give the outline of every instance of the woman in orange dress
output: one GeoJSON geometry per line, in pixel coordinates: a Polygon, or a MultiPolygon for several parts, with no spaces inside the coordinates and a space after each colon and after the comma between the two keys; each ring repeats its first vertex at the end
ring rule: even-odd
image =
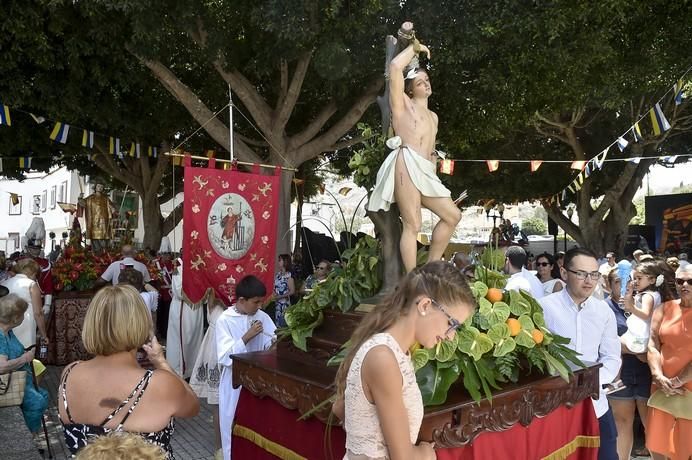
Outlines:
{"type": "MultiPolygon", "coordinates": [[[[676,286],[680,299],[668,301],[655,311],[652,319],[651,334],[649,343],[648,360],[654,382],[652,391],[661,390],[668,396],[685,394],[692,391],[692,263],[676,271],[676,286]]],[[[692,413],[676,418],[672,414],[650,406],[646,434],[646,444],[655,460],[667,458],[675,460],[688,460],[692,458],[692,413]]]]}

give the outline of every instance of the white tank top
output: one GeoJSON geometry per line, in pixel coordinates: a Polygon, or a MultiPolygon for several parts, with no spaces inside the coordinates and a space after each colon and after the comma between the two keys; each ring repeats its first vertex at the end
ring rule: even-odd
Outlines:
{"type": "Polygon", "coordinates": [[[380,425],[375,405],[368,401],[363,390],[361,376],[361,370],[363,361],[368,352],[375,346],[384,345],[391,349],[399,365],[403,381],[402,390],[402,397],[408,416],[411,444],[416,443],[424,412],[422,397],[416,381],[415,374],[410,356],[404,353],[394,338],[389,333],[379,333],[366,340],[354,356],[347,376],[344,396],[345,406],[345,415],[344,426],[346,433],[346,454],[344,459],[351,460],[381,460],[390,458],[380,425]]]}

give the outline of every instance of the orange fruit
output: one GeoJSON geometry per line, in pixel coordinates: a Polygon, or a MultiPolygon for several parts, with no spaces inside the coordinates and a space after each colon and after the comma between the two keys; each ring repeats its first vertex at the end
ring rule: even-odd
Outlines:
{"type": "Polygon", "coordinates": [[[487,293],[486,295],[486,299],[493,303],[500,301],[503,299],[503,293],[501,289],[495,288],[489,288],[487,293]]]}
{"type": "Polygon", "coordinates": [[[544,336],[543,332],[537,329],[534,329],[531,334],[533,339],[536,344],[540,344],[543,342],[544,336]]]}
{"type": "Polygon", "coordinates": [[[519,321],[517,319],[513,318],[509,318],[506,322],[507,326],[508,326],[510,331],[510,335],[513,337],[517,336],[520,333],[521,329],[521,325],[519,321]]]}

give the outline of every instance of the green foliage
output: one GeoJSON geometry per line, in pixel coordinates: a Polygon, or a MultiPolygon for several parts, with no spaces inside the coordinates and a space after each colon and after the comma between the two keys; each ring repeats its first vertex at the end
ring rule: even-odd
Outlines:
{"type": "Polygon", "coordinates": [[[357,128],[361,135],[368,140],[363,142],[362,147],[353,154],[348,163],[349,170],[353,172],[353,179],[356,184],[369,190],[374,186],[378,170],[388,153],[385,143],[386,140],[384,136],[375,135],[372,128],[363,123],[359,123],[357,128]]]}
{"type": "Polygon", "coordinates": [[[547,235],[547,226],[546,222],[542,219],[536,217],[532,217],[523,220],[521,225],[522,230],[527,236],[534,235],[547,235]]]}
{"type": "Polygon", "coordinates": [[[290,334],[294,344],[303,351],[307,351],[307,339],[312,336],[313,330],[323,322],[323,311],[328,308],[337,308],[344,312],[349,311],[356,307],[362,299],[373,295],[379,288],[381,281],[380,247],[378,241],[371,237],[365,236],[359,240],[355,247],[344,251],[341,255],[343,262],[342,267],[336,267],[329,275],[325,281],[316,285],[312,292],[305,295],[301,300],[286,311],[285,316],[288,328],[283,334],[290,334]]]}
{"type": "Polygon", "coordinates": [[[570,340],[552,334],[545,326],[541,305],[527,293],[514,291],[505,292],[502,300],[492,303],[485,298],[488,292],[487,286],[477,281],[470,287],[479,306],[471,321],[464,324],[454,339],[440,342],[434,350],[415,350],[413,357],[417,377],[426,405],[440,404],[445,401],[448,389],[454,383],[453,378],[462,374],[464,387],[477,402],[483,397],[492,400],[492,390],[500,388],[502,382],[516,382],[521,374],[533,371],[540,373],[558,374],[567,381],[572,370],[568,362],[577,367],[585,367],[575,352],[565,346],[570,340]],[[509,325],[510,319],[521,326],[514,334],[509,325]],[[543,336],[541,340],[534,338],[538,330],[543,336]],[[449,344],[457,344],[451,355],[449,344]]]}

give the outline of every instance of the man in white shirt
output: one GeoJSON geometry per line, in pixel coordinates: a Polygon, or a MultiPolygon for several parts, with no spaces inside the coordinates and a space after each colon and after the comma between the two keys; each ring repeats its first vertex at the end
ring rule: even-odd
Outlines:
{"type": "Polygon", "coordinates": [[[99,287],[111,282],[113,286],[118,284],[118,280],[121,269],[128,267],[130,267],[142,273],[145,284],[146,283],[150,282],[151,278],[148,270],[145,264],[134,260],[135,252],[131,245],[124,245],[121,251],[123,258],[110,264],[96,283],[96,287],[99,287]]]}
{"type": "Polygon", "coordinates": [[[544,290],[542,284],[538,278],[524,267],[527,257],[526,252],[519,246],[510,246],[505,253],[505,264],[504,271],[511,275],[505,287],[505,290],[524,290],[530,293],[534,298],[538,299],[544,296],[544,290]]]}
{"type": "Polygon", "coordinates": [[[617,334],[616,319],[613,312],[605,302],[594,297],[593,293],[601,276],[595,254],[585,248],[574,248],[566,253],[561,273],[567,287],[559,292],[547,296],[539,300],[544,310],[545,321],[552,332],[570,339],[569,347],[581,354],[580,359],[586,362],[600,363],[599,376],[600,397],[592,402],[599,421],[601,439],[598,460],[618,460],[617,449],[617,433],[612,412],[609,407],[603,386],[611,383],[616,377],[621,367],[621,345],[617,334]]]}

